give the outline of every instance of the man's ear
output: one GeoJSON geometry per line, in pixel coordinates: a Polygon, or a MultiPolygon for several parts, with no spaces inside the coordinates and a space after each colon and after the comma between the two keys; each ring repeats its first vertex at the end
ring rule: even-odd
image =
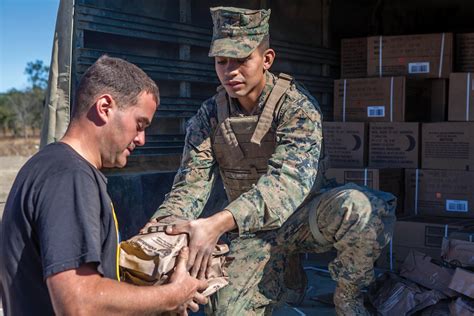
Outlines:
{"type": "Polygon", "coordinates": [[[112,110],[113,110],[116,105],[114,100],[111,95],[107,94],[105,94],[98,97],[94,106],[95,110],[96,110],[97,116],[100,120],[104,122],[108,121],[109,118],[112,110]]]}
{"type": "Polygon", "coordinates": [[[270,48],[266,50],[265,51],[263,55],[264,59],[264,65],[263,63],[264,70],[269,70],[272,65],[276,55],[275,51],[272,49],[270,48]]]}

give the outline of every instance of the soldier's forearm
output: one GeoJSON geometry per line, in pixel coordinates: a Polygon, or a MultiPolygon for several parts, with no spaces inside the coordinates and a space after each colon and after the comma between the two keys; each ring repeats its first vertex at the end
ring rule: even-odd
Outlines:
{"type": "Polygon", "coordinates": [[[237,226],[234,218],[231,212],[225,209],[221,211],[212,216],[212,218],[216,231],[218,231],[220,235],[233,230],[237,228],[237,226]]]}

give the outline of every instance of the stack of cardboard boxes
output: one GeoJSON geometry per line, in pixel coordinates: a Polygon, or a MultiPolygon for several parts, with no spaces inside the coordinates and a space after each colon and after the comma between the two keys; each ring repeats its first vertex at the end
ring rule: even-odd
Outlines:
{"type": "Polygon", "coordinates": [[[474,34],[438,33],[434,34],[395,36],[379,36],[341,40],[341,79],[334,82],[334,122],[325,122],[323,126],[326,148],[332,164],[326,175],[341,183],[353,182],[393,193],[398,197],[397,222],[392,243],[381,257],[378,263],[381,267],[397,269],[412,248],[440,259],[442,241],[452,233],[461,230],[474,233],[474,146],[474,74],[474,41],[474,34]]]}

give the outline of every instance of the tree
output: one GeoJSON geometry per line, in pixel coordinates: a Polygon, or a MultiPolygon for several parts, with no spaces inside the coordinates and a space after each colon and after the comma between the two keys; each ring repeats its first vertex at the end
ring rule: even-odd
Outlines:
{"type": "Polygon", "coordinates": [[[40,129],[42,115],[45,96],[45,90],[47,86],[49,67],[45,65],[39,59],[34,62],[28,62],[25,69],[25,73],[28,77],[28,82],[32,85],[24,90],[12,89],[3,94],[0,94],[0,126],[5,134],[7,130],[13,131],[15,136],[21,135],[27,139],[31,130],[33,132],[40,129]]]}
{"type": "Polygon", "coordinates": [[[33,62],[28,62],[24,72],[28,77],[28,81],[32,84],[31,89],[38,89],[45,90],[48,84],[49,66],[44,65],[42,60],[37,60],[33,62]]]}
{"type": "Polygon", "coordinates": [[[15,114],[13,110],[10,105],[7,94],[0,94],[0,127],[2,131],[3,135],[6,135],[8,131],[12,129],[14,127],[15,115],[15,114]]]}
{"type": "Polygon", "coordinates": [[[23,91],[13,89],[7,92],[7,105],[13,110],[15,121],[13,128],[15,135],[19,134],[28,139],[29,129],[34,130],[37,126],[37,122],[34,121],[38,117],[37,113],[42,109],[42,95],[38,94],[43,90],[37,89],[30,89],[23,91]]]}

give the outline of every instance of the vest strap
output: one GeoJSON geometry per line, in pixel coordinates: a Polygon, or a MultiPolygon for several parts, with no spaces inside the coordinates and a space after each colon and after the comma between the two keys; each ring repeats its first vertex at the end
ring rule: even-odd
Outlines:
{"type": "Polygon", "coordinates": [[[238,161],[244,158],[244,154],[242,150],[239,145],[238,141],[232,128],[229,118],[229,104],[227,101],[227,95],[225,90],[222,85],[217,88],[216,104],[217,102],[217,114],[219,127],[225,142],[228,145],[231,152],[229,154],[233,156],[238,161]]]}
{"type": "Polygon", "coordinates": [[[278,103],[290,86],[292,79],[292,77],[286,74],[281,73],[269,96],[262,113],[260,116],[257,126],[252,136],[251,141],[253,143],[260,145],[263,138],[267,133],[271,127],[273,119],[275,108],[278,103]]]}
{"type": "Polygon", "coordinates": [[[217,106],[217,110],[218,124],[220,124],[226,120],[229,116],[229,109],[228,105],[226,92],[223,86],[222,85],[217,88],[216,102],[217,106]]]}
{"type": "Polygon", "coordinates": [[[239,145],[238,141],[232,128],[229,118],[226,118],[220,125],[221,132],[225,142],[228,145],[231,152],[229,154],[233,157],[238,161],[244,158],[245,157],[243,152],[239,145]]]}

